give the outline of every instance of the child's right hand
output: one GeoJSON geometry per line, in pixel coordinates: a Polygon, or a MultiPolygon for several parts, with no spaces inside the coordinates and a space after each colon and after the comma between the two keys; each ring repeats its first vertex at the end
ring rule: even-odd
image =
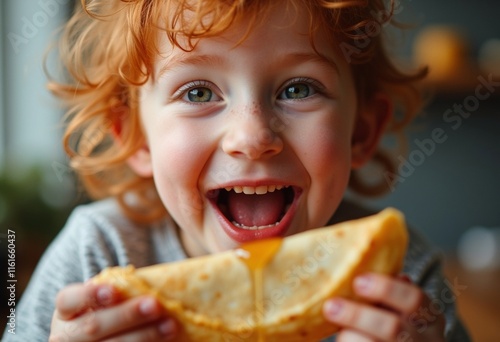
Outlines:
{"type": "Polygon", "coordinates": [[[173,319],[167,317],[161,305],[155,298],[145,296],[124,300],[113,287],[105,285],[85,284],[80,283],[70,285],[62,289],[59,293],[56,300],[56,307],[52,321],[49,342],[90,341],[163,341],[174,340],[176,331],[176,325],[173,319]]]}

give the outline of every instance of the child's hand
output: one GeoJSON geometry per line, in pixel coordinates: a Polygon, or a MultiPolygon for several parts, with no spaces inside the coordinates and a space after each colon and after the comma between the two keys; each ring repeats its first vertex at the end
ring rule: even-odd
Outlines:
{"type": "Polygon", "coordinates": [[[353,341],[444,341],[444,318],[442,314],[434,315],[435,310],[429,310],[431,302],[421,289],[402,277],[397,278],[371,273],[357,277],[354,281],[353,286],[356,294],[369,302],[363,304],[339,298],[335,298],[326,302],[323,308],[325,318],[342,328],[337,337],[338,342],[353,341]]]}
{"type": "Polygon", "coordinates": [[[151,297],[141,297],[125,300],[111,286],[88,284],[72,284],[61,290],[56,298],[56,307],[53,317],[49,342],[90,341],[167,341],[173,339],[176,331],[176,326],[173,320],[168,318],[157,300],[151,297]]]}

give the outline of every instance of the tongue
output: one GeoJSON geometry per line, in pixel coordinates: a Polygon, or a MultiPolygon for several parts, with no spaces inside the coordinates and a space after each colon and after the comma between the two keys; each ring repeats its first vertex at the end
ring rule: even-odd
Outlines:
{"type": "Polygon", "coordinates": [[[265,226],[278,222],[283,211],[284,210],[285,200],[283,191],[268,192],[268,193],[260,195],[247,195],[243,193],[237,193],[230,191],[228,199],[229,211],[234,221],[242,225],[250,227],[257,226],[265,226]]]}

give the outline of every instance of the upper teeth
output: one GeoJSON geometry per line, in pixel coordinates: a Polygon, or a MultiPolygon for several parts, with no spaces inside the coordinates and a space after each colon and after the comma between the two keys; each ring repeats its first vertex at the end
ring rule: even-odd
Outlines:
{"type": "Polygon", "coordinates": [[[229,191],[233,190],[237,193],[242,193],[250,195],[253,194],[265,194],[269,192],[274,192],[275,190],[279,190],[289,186],[277,185],[263,185],[261,186],[254,187],[250,186],[239,186],[225,187],[225,190],[229,191]]]}

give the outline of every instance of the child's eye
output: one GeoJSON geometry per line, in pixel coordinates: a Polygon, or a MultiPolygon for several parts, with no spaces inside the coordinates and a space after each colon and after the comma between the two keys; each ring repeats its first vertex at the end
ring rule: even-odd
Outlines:
{"type": "Polygon", "coordinates": [[[314,81],[304,80],[294,80],[293,83],[287,84],[280,94],[278,99],[290,99],[292,100],[303,99],[316,94],[316,90],[310,83],[314,81]]]}
{"type": "Polygon", "coordinates": [[[215,101],[219,101],[222,99],[211,89],[211,85],[205,81],[195,81],[187,84],[177,91],[178,97],[187,102],[192,103],[203,103],[215,101]]]}
{"type": "Polygon", "coordinates": [[[190,102],[208,102],[213,101],[217,96],[208,88],[200,87],[189,90],[185,95],[184,99],[190,102]]]}

